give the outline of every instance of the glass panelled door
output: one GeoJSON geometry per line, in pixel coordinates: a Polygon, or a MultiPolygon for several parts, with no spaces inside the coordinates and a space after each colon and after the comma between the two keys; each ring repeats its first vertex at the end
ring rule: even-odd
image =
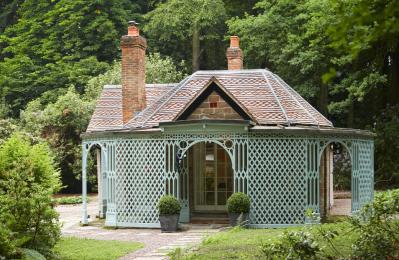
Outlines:
{"type": "Polygon", "coordinates": [[[233,171],[231,165],[231,161],[228,155],[224,149],[218,145],[213,143],[199,143],[194,148],[194,189],[195,201],[194,210],[199,211],[224,211],[227,199],[232,194],[233,188],[233,171]]]}

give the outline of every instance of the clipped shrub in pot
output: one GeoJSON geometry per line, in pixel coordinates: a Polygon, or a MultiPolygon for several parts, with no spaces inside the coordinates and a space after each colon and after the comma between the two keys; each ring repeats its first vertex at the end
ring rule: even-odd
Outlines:
{"type": "Polygon", "coordinates": [[[237,192],[232,194],[227,201],[227,209],[229,216],[229,222],[231,226],[242,225],[246,223],[247,221],[250,208],[250,200],[249,196],[241,192],[237,192]]]}
{"type": "Polygon", "coordinates": [[[177,231],[178,223],[181,207],[180,202],[173,196],[169,195],[165,195],[160,198],[158,205],[159,214],[159,219],[161,226],[161,231],[164,232],[172,232],[177,231]]]}

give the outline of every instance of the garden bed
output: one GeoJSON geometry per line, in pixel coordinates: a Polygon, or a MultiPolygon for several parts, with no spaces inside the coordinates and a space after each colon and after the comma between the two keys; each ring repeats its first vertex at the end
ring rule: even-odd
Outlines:
{"type": "MultiPolygon", "coordinates": [[[[320,225],[311,226],[268,229],[249,229],[235,228],[231,230],[213,235],[204,240],[200,246],[193,251],[182,256],[181,250],[171,254],[171,259],[257,259],[262,259],[266,258],[262,250],[262,245],[275,242],[286,232],[295,231],[306,231],[318,235],[317,229],[320,225]]],[[[343,257],[349,256],[352,242],[356,239],[356,234],[351,232],[349,224],[346,222],[340,222],[332,224],[323,224],[323,228],[338,231],[340,235],[334,239],[335,245],[341,253],[343,257]]],[[[320,246],[324,246],[322,242],[320,246]]]]}

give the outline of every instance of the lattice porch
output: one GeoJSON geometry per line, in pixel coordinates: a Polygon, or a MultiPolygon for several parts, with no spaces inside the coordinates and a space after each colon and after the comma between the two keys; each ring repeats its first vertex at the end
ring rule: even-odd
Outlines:
{"type": "MultiPolygon", "coordinates": [[[[340,142],[348,149],[352,162],[352,212],[356,212],[360,207],[373,198],[373,139],[369,136],[347,131],[340,134],[336,132],[279,130],[263,131],[257,133],[249,132],[247,126],[241,125],[200,124],[196,125],[173,127],[164,126],[163,132],[148,133],[122,133],[110,135],[103,134],[96,137],[90,136],[84,138],[83,147],[83,196],[86,192],[86,160],[89,149],[95,144],[101,147],[101,167],[104,186],[103,198],[107,203],[106,225],[121,227],[159,227],[156,205],[160,197],[167,193],[173,194],[180,199],[183,206],[181,221],[187,220],[189,197],[184,180],[189,172],[185,169],[183,160],[179,161],[189,148],[198,142],[213,142],[223,147],[231,158],[234,175],[234,192],[241,191],[246,193],[251,197],[250,227],[271,227],[303,224],[305,220],[305,211],[310,207],[316,214],[320,212],[319,191],[320,175],[319,171],[321,155],[326,146],[332,142],[340,142]]],[[[83,213],[83,223],[87,222],[87,213],[83,213]]]]}

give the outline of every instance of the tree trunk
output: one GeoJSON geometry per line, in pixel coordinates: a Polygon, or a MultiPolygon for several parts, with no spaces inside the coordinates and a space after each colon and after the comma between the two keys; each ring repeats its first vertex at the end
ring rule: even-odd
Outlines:
{"type": "Polygon", "coordinates": [[[193,28],[192,48],[192,66],[193,72],[197,71],[200,67],[200,63],[199,59],[200,57],[200,33],[197,25],[194,25],[193,28]]]}
{"type": "Polygon", "coordinates": [[[324,84],[321,84],[321,86],[319,94],[319,111],[325,116],[327,116],[328,110],[328,85],[324,84]]]}
{"type": "Polygon", "coordinates": [[[389,72],[389,82],[387,83],[390,83],[389,88],[389,95],[388,99],[390,104],[392,105],[399,104],[399,44],[398,46],[391,56],[391,64],[388,74],[389,72]]]}
{"type": "Polygon", "coordinates": [[[348,110],[347,127],[352,128],[353,128],[354,122],[354,105],[353,100],[350,100],[350,104],[348,110]]]}

